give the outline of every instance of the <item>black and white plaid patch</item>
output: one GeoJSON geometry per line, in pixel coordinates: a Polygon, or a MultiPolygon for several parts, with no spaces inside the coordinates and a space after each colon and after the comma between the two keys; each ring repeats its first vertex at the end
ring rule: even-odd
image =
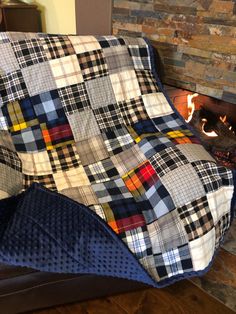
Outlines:
{"type": "Polygon", "coordinates": [[[16,153],[5,147],[1,146],[0,147],[0,163],[4,164],[20,172],[22,172],[22,163],[20,159],[16,153]]]}
{"type": "Polygon", "coordinates": [[[184,225],[187,234],[189,239],[189,241],[191,241],[198,238],[202,236],[208,232],[214,227],[214,223],[212,215],[209,208],[208,202],[206,196],[203,197],[192,202],[177,209],[179,213],[181,219],[184,225]]]}
{"type": "Polygon", "coordinates": [[[203,185],[205,190],[207,193],[216,191],[217,190],[223,185],[221,176],[220,176],[218,167],[215,163],[207,161],[195,161],[197,162],[192,162],[192,164],[200,179],[203,185]]]}
{"type": "Polygon", "coordinates": [[[159,91],[156,81],[150,70],[135,70],[138,81],[142,95],[150,93],[154,93],[159,91]]]}
{"type": "Polygon", "coordinates": [[[108,151],[111,155],[114,155],[119,153],[135,145],[135,143],[132,137],[124,126],[120,126],[122,127],[114,128],[106,132],[105,131],[102,135],[104,139],[104,142],[108,151]]]}
{"type": "Polygon", "coordinates": [[[140,70],[144,69],[149,70],[151,69],[151,66],[147,47],[129,46],[128,48],[130,55],[132,58],[134,66],[135,69],[140,70]]]}
{"type": "Polygon", "coordinates": [[[82,111],[85,109],[90,107],[90,103],[87,91],[84,83],[79,83],[81,84],[77,84],[59,89],[58,90],[59,96],[66,114],[68,115],[73,114],[73,113],[78,111],[82,111]]]}
{"type": "Polygon", "coordinates": [[[108,130],[114,127],[121,126],[123,121],[118,107],[117,104],[112,104],[105,107],[103,107],[96,109],[93,110],[94,113],[98,124],[101,131],[110,131],[108,130]]]}
{"type": "Polygon", "coordinates": [[[42,39],[41,39],[45,53],[48,59],[54,59],[70,55],[75,54],[75,51],[72,44],[68,38],[69,37],[64,36],[60,36],[56,37],[52,36],[50,36],[42,39]]]}
{"type": "Polygon", "coordinates": [[[32,184],[36,182],[40,184],[41,184],[48,189],[53,190],[51,191],[55,191],[57,190],[55,182],[52,174],[44,175],[40,176],[36,176],[26,175],[24,173],[23,178],[24,189],[26,189],[32,185],[32,184]]]}
{"type": "Polygon", "coordinates": [[[158,175],[163,176],[167,173],[185,164],[188,164],[189,162],[187,159],[181,152],[177,147],[168,147],[162,151],[158,153],[157,153],[150,158],[150,162],[156,171],[157,171],[158,175]]]}
{"type": "Polygon", "coordinates": [[[17,70],[17,71],[12,72],[4,76],[0,76],[0,93],[1,99],[3,104],[7,104],[16,100],[19,100],[28,97],[29,95],[23,76],[21,70],[17,70]]]}
{"type": "Polygon", "coordinates": [[[116,179],[119,177],[119,174],[117,170],[114,166],[114,165],[110,159],[105,159],[107,160],[100,161],[98,162],[84,167],[86,173],[91,183],[100,183],[116,179]]]}
{"type": "Polygon", "coordinates": [[[77,55],[82,73],[83,77],[85,81],[88,80],[93,79],[97,77],[100,77],[108,75],[108,68],[104,58],[102,50],[94,50],[94,51],[82,53],[77,55]]]}
{"type": "Polygon", "coordinates": [[[21,68],[23,68],[34,65],[35,64],[47,61],[47,58],[42,46],[40,40],[36,39],[31,39],[29,40],[25,40],[13,42],[12,45],[13,49],[18,61],[21,68]]]}
{"type": "Polygon", "coordinates": [[[95,192],[98,199],[100,203],[106,203],[126,198],[132,198],[132,195],[128,190],[122,179],[119,179],[110,181],[102,183],[94,184],[93,183],[92,187],[95,192]]]}
{"type": "Polygon", "coordinates": [[[177,275],[182,274],[185,272],[188,272],[193,270],[193,268],[191,256],[189,248],[190,247],[186,244],[170,250],[161,254],[155,255],[154,256],[155,261],[155,265],[157,265],[157,272],[158,274],[160,279],[168,278],[168,277],[177,275]]]}
{"type": "Polygon", "coordinates": [[[116,46],[125,45],[125,42],[123,38],[118,38],[114,36],[96,36],[97,40],[98,38],[99,44],[100,44],[102,48],[114,47],[116,46]]]}
{"type": "Polygon", "coordinates": [[[122,117],[123,118],[126,125],[131,125],[141,120],[145,120],[149,119],[149,117],[142,99],[142,97],[136,97],[138,98],[134,98],[128,101],[119,102],[118,104],[122,117]]]}

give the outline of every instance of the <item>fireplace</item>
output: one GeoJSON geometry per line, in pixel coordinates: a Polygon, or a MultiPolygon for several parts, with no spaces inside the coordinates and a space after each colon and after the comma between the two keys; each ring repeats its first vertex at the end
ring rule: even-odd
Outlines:
{"type": "Polygon", "coordinates": [[[213,97],[203,95],[191,92],[190,91],[168,86],[165,87],[173,103],[176,108],[186,121],[188,123],[192,126],[199,136],[207,149],[213,154],[218,161],[225,166],[236,169],[236,112],[235,104],[216,99],[213,97]]]}

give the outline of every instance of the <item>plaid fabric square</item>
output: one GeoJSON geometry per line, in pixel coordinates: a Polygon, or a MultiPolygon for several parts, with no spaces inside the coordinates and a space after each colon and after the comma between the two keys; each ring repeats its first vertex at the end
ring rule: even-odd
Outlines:
{"type": "Polygon", "coordinates": [[[83,165],[89,165],[108,158],[109,154],[106,147],[103,139],[101,135],[97,135],[97,136],[92,137],[88,140],[85,140],[77,142],[77,150],[79,154],[81,161],[83,165]]]}
{"type": "Polygon", "coordinates": [[[123,45],[125,45],[124,39],[123,38],[119,38],[115,36],[110,35],[108,36],[97,36],[95,37],[99,40],[98,41],[102,48],[106,48],[118,46],[123,45]]]}
{"type": "Polygon", "coordinates": [[[222,179],[219,173],[219,171],[218,167],[215,163],[206,161],[195,161],[197,162],[192,162],[192,164],[201,181],[204,186],[206,193],[213,192],[219,189],[222,185],[222,179]]]}
{"type": "MultiPolygon", "coordinates": [[[[1,175],[0,186],[0,198],[6,198],[10,197],[14,195],[17,195],[22,192],[23,186],[23,176],[21,172],[1,163],[0,164],[0,171],[1,175]]],[[[1,208],[2,210],[2,205],[1,208]]]]}
{"type": "Polygon", "coordinates": [[[101,133],[93,112],[90,108],[80,112],[74,112],[74,113],[67,116],[70,125],[72,130],[75,141],[78,142],[84,140],[89,139],[97,135],[100,135],[101,133]]]}
{"type": "Polygon", "coordinates": [[[28,40],[16,41],[11,43],[15,54],[21,68],[24,68],[39,63],[46,61],[47,61],[47,58],[43,48],[39,39],[30,39],[28,40]]]}
{"type": "Polygon", "coordinates": [[[82,73],[83,77],[85,81],[88,80],[94,79],[97,77],[107,76],[108,74],[108,68],[102,50],[96,50],[89,52],[85,52],[81,54],[77,54],[78,59],[82,73]]]}
{"type": "Polygon", "coordinates": [[[126,101],[120,102],[118,102],[118,105],[123,119],[126,125],[131,125],[141,120],[145,120],[149,119],[149,117],[144,105],[142,98],[143,97],[138,97],[126,101]]]}
{"type": "Polygon", "coordinates": [[[141,208],[142,208],[141,202],[139,203],[135,202],[135,200],[131,198],[132,199],[125,199],[113,201],[106,204],[102,204],[106,217],[108,223],[116,233],[120,234],[127,231],[135,229],[139,227],[145,226],[145,221],[142,212],[141,208]]]}
{"type": "Polygon", "coordinates": [[[93,36],[68,36],[68,38],[71,42],[76,53],[77,54],[101,49],[101,47],[99,43],[95,37],[93,36]]]}
{"type": "Polygon", "coordinates": [[[0,63],[0,73],[5,74],[16,71],[20,69],[19,64],[13,51],[10,43],[1,43],[0,46],[0,56],[1,54],[0,63]]]}
{"type": "Polygon", "coordinates": [[[163,116],[168,115],[173,113],[173,111],[166,98],[163,93],[159,92],[155,93],[154,93],[142,95],[142,97],[145,107],[150,118],[155,118],[159,116],[163,116]]]}
{"type": "Polygon", "coordinates": [[[166,116],[165,116],[154,118],[152,120],[156,126],[159,131],[165,133],[175,130],[181,130],[181,131],[187,127],[182,128],[183,124],[182,122],[176,113],[174,113],[166,116]]]}
{"type": "Polygon", "coordinates": [[[61,194],[65,195],[70,198],[86,206],[99,205],[99,202],[91,186],[89,185],[85,186],[81,186],[67,189],[61,191],[61,194]]]}
{"type": "Polygon", "coordinates": [[[215,244],[216,248],[218,248],[220,244],[221,244],[224,239],[224,237],[230,226],[231,217],[229,213],[223,215],[216,225],[215,228],[216,239],[216,243],[215,244]]]}
{"type": "Polygon", "coordinates": [[[114,165],[110,159],[105,159],[107,160],[100,161],[96,163],[92,164],[89,165],[84,167],[86,173],[91,183],[101,183],[112,180],[116,179],[120,176],[119,175],[116,168],[115,169],[114,165]]]}
{"type": "Polygon", "coordinates": [[[88,178],[82,166],[78,167],[69,169],[70,170],[64,171],[60,171],[52,174],[55,181],[56,187],[58,191],[62,191],[66,189],[74,188],[75,187],[86,186],[90,185],[88,178]]]}
{"type": "Polygon", "coordinates": [[[22,74],[21,70],[17,70],[17,71],[12,72],[4,76],[0,76],[0,99],[1,97],[0,103],[5,104],[16,100],[23,99],[29,96],[29,94],[22,74]]]}
{"type": "Polygon", "coordinates": [[[123,199],[128,198],[132,198],[132,194],[129,192],[122,179],[118,179],[102,183],[94,184],[93,183],[92,187],[96,194],[100,204],[106,203],[110,203],[109,202],[123,199]]]}
{"type": "Polygon", "coordinates": [[[22,72],[26,86],[30,96],[33,96],[56,89],[57,87],[50,66],[48,62],[43,62],[45,63],[36,64],[30,67],[29,67],[22,69],[22,72]]]}
{"type": "Polygon", "coordinates": [[[66,117],[61,116],[59,119],[40,124],[40,125],[42,132],[43,137],[47,150],[49,150],[66,145],[67,144],[72,144],[74,143],[74,139],[72,131],[66,117]]]}
{"type": "Polygon", "coordinates": [[[1,45],[3,43],[9,43],[10,41],[9,37],[7,33],[1,32],[0,35],[0,41],[1,45]]]}
{"type": "Polygon", "coordinates": [[[104,107],[103,107],[96,109],[93,110],[96,120],[101,131],[108,131],[114,127],[117,127],[122,126],[122,118],[118,107],[117,104],[111,104],[104,107]]]}
{"type": "Polygon", "coordinates": [[[142,70],[147,69],[145,70],[150,70],[151,68],[150,58],[147,46],[140,47],[138,46],[129,46],[128,48],[130,56],[132,57],[133,65],[134,63],[134,68],[137,70],[142,70]]]}
{"type": "Polygon", "coordinates": [[[176,248],[170,250],[161,254],[160,254],[154,256],[155,262],[157,266],[157,271],[160,278],[161,279],[163,279],[182,274],[185,272],[190,272],[194,269],[193,268],[190,250],[188,245],[183,245],[176,248]]]}
{"type": "Polygon", "coordinates": [[[94,205],[90,205],[89,208],[93,211],[101,218],[106,221],[106,217],[103,209],[101,205],[100,204],[96,204],[94,205]]]}
{"type": "Polygon", "coordinates": [[[206,193],[199,177],[191,164],[185,164],[167,173],[161,177],[161,181],[165,187],[169,192],[173,200],[176,207],[180,207],[194,200],[202,197],[206,195],[206,193]]]}
{"type": "Polygon", "coordinates": [[[188,238],[185,230],[181,220],[180,219],[176,210],[174,210],[156,220],[152,223],[147,225],[147,227],[151,241],[154,254],[164,253],[176,247],[184,245],[188,243],[188,238]]]}
{"type": "Polygon", "coordinates": [[[140,141],[138,144],[140,148],[146,157],[148,159],[157,153],[162,151],[169,147],[173,147],[174,144],[165,136],[160,133],[161,134],[156,134],[148,136],[140,141]]]}
{"type": "Polygon", "coordinates": [[[0,163],[10,167],[15,170],[19,172],[22,172],[22,165],[21,161],[18,156],[15,152],[5,147],[1,146],[0,147],[0,163]]]}
{"type": "Polygon", "coordinates": [[[1,130],[0,133],[0,146],[2,146],[9,149],[10,150],[14,152],[16,152],[13,142],[12,137],[9,131],[7,130],[1,130]]]}
{"type": "Polygon", "coordinates": [[[110,77],[117,102],[127,100],[141,96],[141,92],[137,78],[136,74],[134,70],[127,70],[118,73],[114,73],[110,74],[110,77]]]}
{"type": "Polygon", "coordinates": [[[214,158],[210,155],[202,145],[196,144],[188,143],[184,145],[177,145],[178,149],[182,152],[183,155],[185,155],[189,162],[193,162],[198,160],[202,160],[215,162],[214,158]]]}
{"type": "Polygon", "coordinates": [[[2,111],[2,109],[0,106],[0,131],[4,130],[8,130],[8,123],[6,118],[2,111]]]}
{"type": "Polygon", "coordinates": [[[123,125],[122,127],[118,128],[114,128],[108,132],[103,133],[102,135],[104,139],[104,142],[106,146],[108,151],[111,155],[114,154],[114,155],[119,153],[133,146],[135,143],[133,139],[127,130],[123,125]]]}
{"type": "Polygon", "coordinates": [[[16,149],[19,152],[35,152],[40,151],[45,149],[45,143],[43,139],[43,135],[40,126],[36,125],[19,131],[15,131],[11,133],[12,135],[12,139],[16,149]]]}
{"type": "Polygon", "coordinates": [[[79,155],[76,149],[76,146],[74,145],[69,144],[61,147],[57,147],[56,149],[50,150],[49,149],[48,154],[51,165],[53,172],[64,171],[77,167],[81,164],[79,155]]]}
{"type": "Polygon", "coordinates": [[[34,111],[30,98],[27,98],[23,100],[18,102],[17,101],[9,103],[10,104],[2,106],[2,111],[7,121],[8,126],[10,131],[12,132],[21,130],[26,128],[29,127],[37,125],[39,123],[34,111]]]}
{"type": "Polygon", "coordinates": [[[190,252],[192,258],[193,268],[194,271],[199,271],[204,269],[209,265],[212,260],[215,250],[215,228],[213,228],[207,233],[201,237],[192,241],[189,242],[189,246],[190,252]]]}
{"type": "Polygon", "coordinates": [[[136,142],[139,142],[141,140],[141,136],[145,136],[146,137],[147,135],[154,134],[158,132],[158,130],[155,125],[151,119],[147,119],[149,120],[143,120],[136,123],[132,125],[132,127],[139,138],[136,138],[136,142]]]}
{"type": "Polygon", "coordinates": [[[132,193],[133,197],[139,199],[139,197],[143,195],[150,187],[156,183],[159,179],[156,172],[152,166],[149,161],[145,161],[129,172],[123,176],[122,177],[126,186],[131,193],[132,193]]]}
{"type": "Polygon", "coordinates": [[[111,157],[111,159],[113,162],[120,175],[121,176],[130,171],[134,168],[136,167],[143,162],[147,160],[145,156],[142,152],[137,144],[122,152],[111,157]]]}
{"type": "Polygon", "coordinates": [[[41,152],[33,153],[22,153],[18,152],[18,155],[22,163],[22,172],[27,175],[36,176],[38,176],[52,174],[52,169],[50,161],[46,150],[41,152]]]}
{"type": "Polygon", "coordinates": [[[83,82],[83,78],[77,56],[75,55],[71,55],[69,56],[63,57],[58,59],[50,60],[49,62],[51,70],[56,83],[57,88],[60,88],[76,84],[81,83],[83,82]]]}
{"type": "Polygon", "coordinates": [[[150,158],[150,162],[154,168],[157,172],[159,176],[163,176],[167,173],[185,164],[189,163],[187,159],[181,152],[178,148],[174,146],[175,147],[169,147],[156,154],[151,157],[150,158]]]}
{"type": "Polygon", "coordinates": [[[109,73],[114,73],[125,70],[129,69],[133,69],[133,63],[126,46],[114,46],[116,47],[111,47],[103,49],[106,62],[107,62],[109,73]]]}
{"type": "Polygon", "coordinates": [[[37,116],[40,123],[44,123],[56,120],[63,117],[66,119],[65,116],[61,101],[60,100],[57,90],[53,90],[55,91],[46,92],[31,98],[31,101],[33,105],[33,108],[37,116]]]}
{"type": "Polygon", "coordinates": [[[142,95],[150,93],[154,93],[158,92],[158,86],[155,79],[150,70],[135,70],[135,71],[139,85],[142,95]]]}
{"type": "Polygon", "coordinates": [[[159,180],[145,192],[146,199],[148,200],[151,205],[152,210],[143,212],[145,219],[147,223],[150,223],[159,218],[163,216],[175,208],[175,206],[171,197],[169,193],[165,187],[160,180],[159,180]]]}
{"type": "Polygon", "coordinates": [[[33,176],[24,174],[23,176],[23,180],[24,190],[25,190],[30,187],[33,183],[38,183],[42,185],[48,189],[54,191],[56,191],[57,190],[54,179],[53,178],[52,174],[45,175],[39,176],[33,176]]]}
{"type": "Polygon", "coordinates": [[[104,76],[106,77],[100,77],[93,80],[87,81],[85,83],[86,88],[88,93],[92,108],[95,109],[105,106],[109,104],[113,104],[116,103],[116,99],[113,90],[109,76],[104,76]]]}
{"type": "Polygon", "coordinates": [[[58,90],[59,96],[66,114],[67,115],[73,114],[73,113],[78,111],[82,111],[87,108],[90,108],[90,103],[87,91],[84,83],[80,83],[82,84],[77,84],[59,89],[58,90]]]}
{"type": "Polygon", "coordinates": [[[133,254],[139,259],[147,256],[150,254],[152,254],[150,238],[149,237],[146,226],[142,226],[140,227],[126,231],[123,238],[124,243],[125,243],[133,254]]]}
{"type": "Polygon", "coordinates": [[[208,232],[214,227],[214,223],[213,218],[211,214],[206,196],[203,197],[185,205],[177,209],[179,216],[183,223],[187,234],[189,239],[189,241],[191,241],[200,237],[208,232]]]}
{"type": "Polygon", "coordinates": [[[70,41],[67,36],[61,36],[53,37],[55,36],[51,36],[41,39],[41,41],[42,45],[48,60],[53,59],[54,59],[70,55],[75,54],[75,51],[70,41]]]}

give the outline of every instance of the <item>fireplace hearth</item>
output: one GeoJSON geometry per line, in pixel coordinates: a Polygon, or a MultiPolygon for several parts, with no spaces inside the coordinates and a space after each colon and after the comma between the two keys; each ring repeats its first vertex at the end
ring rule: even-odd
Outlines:
{"type": "Polygon", "coordinates": [[[207,149],[213,154],[218,162],[230,168],[236,169],[236,109],[234,104],[219,100],[212,97],[201,95],[185,90],[168,86],[165,87],[175,107],[183,117],[194,129],[207,149]]]}

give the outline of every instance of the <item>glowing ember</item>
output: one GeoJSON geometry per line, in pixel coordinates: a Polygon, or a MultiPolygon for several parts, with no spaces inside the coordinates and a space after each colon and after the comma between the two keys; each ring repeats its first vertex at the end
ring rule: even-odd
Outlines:
{"type": "Polygon", "coordinates": [[[227,119],[226,114],[224,117],[220,117],[220,119],[224,124],[226,121],[226,117],[227,119]]]}
{"type": "Polygon", "coordinates": [[[199,94],[197,93],[193,93],[195,94],[189,95],[187,96],[188,106],[188,119],[186,121],[188,124],[192,119],[195,108],[195,105],[193,101],[193,98],[197,97],[199,94]]]}

